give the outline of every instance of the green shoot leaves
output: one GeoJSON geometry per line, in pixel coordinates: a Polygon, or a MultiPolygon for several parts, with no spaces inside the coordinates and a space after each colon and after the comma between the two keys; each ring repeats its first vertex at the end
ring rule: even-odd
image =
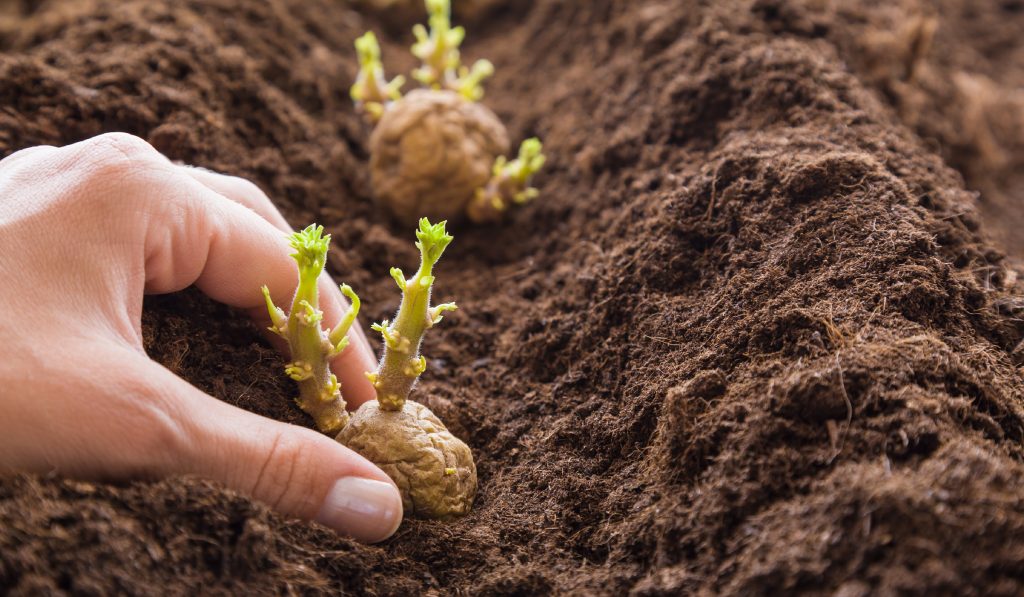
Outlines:
{"type": "Polygon", "coordinates": [[[510,163],[503,165],[495,164],[494,171],[494,176],[505,176],[523,190],[513,195],[517,203],[521,203],[533,197],[521,198],[530,194],[529,190],[536,194],[536,189],[529,188],[528,184],[533,175],[541,169],[546,161],[546,157],[542,152],[542,143],[537,137],[524,140],[520,147],[518,157],[510,163]]]}
{"type": "Polygon", "coordinates": [[[443,303],[429,309],[428,314],[431,328],[443,319],[443,313],[447,311],[454,311],[459,307],[453,302],[448,303],[443,303]]]}
{"type": "Polygon", "coordinates": [[[454,238],[446,232],[446,220],[436,224],[431,224],[427,218],[420,218],[419,227],[416,233],[417,241],[414,245],[420,250],[422,262],[420,271],[428,274],[433,265],[437,262],[448,245],[454,238]]]}
{"type": "Polygon", "coordinates": [[[502,155],[497,158],[493,167],[491,179],[485,187],[479,189],[467,209],[470,219],[478,223],[493,222],[499,220],[510,204],[525,204],[539,195],[537,189],[529,186],[532,176],[544,166],[546,158],[542,151],[542,144],[538,138],[530,138],[522,142],[516,159],[509,161],[502,155]]]}
{"type": "Polygon", "coordinates": [[[391,276],[396,282],[400,290],[404,291],[406,288],[407,282],[401,269],[396,267],[392,267],[390,271],[391,276]]]}
{"type": "Polygon", "coordinates": [[[268,287],[264,284],[261,288],[272,324],[268,329],[277,335],[284,336],[286,330],[287,318],[285,313],[273,303],[268,287]]]}
{"type": "Polygon", "coordinates": [[[331,331],[328,335],[328,340],[332,348],[329,352],[328,359],[333,358],[341,353],[349,345],[348,331],[354,323],[360,309],[361,303],[359,298],[349,285],[344,284],[340,286],[340,290],[350,303],[350,307],[346,314],[342,319],[331,331]]]}
{"type": "Polygon", "coordinates": [[[405,81],[404,77],[398,76],[389,82],[385,79],[379,44],[373,32],[368,32],[354,41],[360,66],[356,81],[350,90],[350,95],[360,109],[364,111],[372,121],[378,120],[382,114],[386,103],[390,101],[395,101],[401,98],[401,89],[405,81]]]}
{"type": "Polygon", "coordinates": [[[330,241],[330,235],[323,236],[323,227],[313,224],[301,231],[294,233],[288,237],[289,244],[296,252],[290,255],[297,262],[300,272],[300,277],[306,282],[311,275],[314,280],[323,270],[326,260],[327,251],[330,241]]]}
{"type": "Polygon", "coordinates": [[[451,28],[450,15],[450,0],[426,0],[426,6],[429,16],[429,33],[423,25],[418,24],[412,29],[417,41],[411,48],[412,54],[422,61],[422,66],[413,72],[413,77],[423,85],[433,88],[440,88],[452,78],[461,64],[459,48],[465,36],[464,27],[451,28]]]}
{"type": "Polygon", "coordinates": [[[482,84],[483,80],[493,75],[494,71],[494,66],[490,61],[483,59],[476,61],[471,70],[464,67],[460,67],[459,72],[459,76],[454,85],[456,90],[469,101],[479,101],[484,97],[484,92],[482,84]]]}
{"type": "MultiPolygon", "coordinates": [[[[452,27],[450,16],[450,0],[426,0],[429,29],[418,23],[412,30],[417,41],[411,47],[412,54],[421,60],[421,66],[413,70],[412,77],[425,87],[432,89],[445,89],[457,92],[469,101],[479,101],[484,96],[483,81],[494,73],[494,66],[488,60],[478,60],[470,69],[462,65],[459,47],[467,34],[462,26],[452,27]]],[[[350,90],[350,95],[357,106],[374,124],[380,119],[388,103],[400,100],[405,78],[397,75],[391,82],[386,80],[382,63],[379,43],[373,32],[368,32],[354,41],[360,67],[355,83],[350,90]]]]}

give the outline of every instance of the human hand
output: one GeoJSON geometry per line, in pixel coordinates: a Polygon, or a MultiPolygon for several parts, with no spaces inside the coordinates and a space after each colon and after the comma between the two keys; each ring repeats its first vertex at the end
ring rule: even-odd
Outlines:
{"type": "MultiPolygon", "coordinates": [[[[191,474],[211,478],[267,504],[285,515],[315,520],[365,542],[381,541],[392,534],[402,519],[402,504],[392,481],[374,465],[332,439],[311,430],[261,417],[208,396],[147,357],[142,345],[141,316],[144,293],[169,293],[194,285],[214,299],[245,310],[261,322],[267,318],[260,286],[265,282],[280,305],[288,303],[298,281],[284,234],[291,230],[269,199],[254,185],[242,179],[173,164],[138,137],[113,132],[62,148],[43,146],[19,151],[0,162],[0,339],[0,470],[54,471],[80,479],[121,480],[191,474]]],[[[377,365],[362,331],[354,326],[349,347],[331,363],[348,403],[355,408],[376,395],[363,374],[377,365]]],[[[325,324],[334,325],[347,308],[337,287],[325,276],[320,282],[325,324]]]]}

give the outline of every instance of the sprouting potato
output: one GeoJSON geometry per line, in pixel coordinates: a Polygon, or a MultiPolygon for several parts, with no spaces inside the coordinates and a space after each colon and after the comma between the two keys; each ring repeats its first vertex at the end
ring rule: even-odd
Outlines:
{"type": "Polygon", "coordinates": [[[376,127],[370,138],[371,176],[375,198],[403,223],[412,223],[421,217],[454,221],[466,217],[477,223],[499,222],[510,205],[526,203],[537,196],[537,190],[529,186],[530,180],[544,162],[539,139],[524,140],[518,160],[508,161],[504,156],[510,148],[507,130],[495,114],[479,102],[484,94],[482,82],[495,71],[490,61],[478,60],[471,69],[462,65],[459,49],[465,35],[464,28],[450,26],[450,0],[426,0],[430,29],[418,24],[413,31],[417,40],[411,49],[422,62],[411,76],[424,87],[402,96],[400,91],[405,79],[399,76],[389,82],[385,78],[377,40],[371,31],[355,41],[361,67],[350,93],[358,108],[376,127]]]}
{"type": "Polygon", "coordinates": [[[385,351],[376,372],[366,372],[377,393],[377,400],[365,403],[351,416],[347,413],[336,376],[330,372],[329,361],[347,347],[349,330],[361,306],[358,296],[347,286],[340,287],[353,305],[340,323],[328,333],[321,328],[322,313],[318,305],[317,280],[324,267],[331,235],[324,235],[322,226],[313,225],[289,237],[299,271],[299,285],[289,315],[274,305],[265,286],[263,292],[272,323],[271,330],[286,339],[292,357],[284,371],[300,385],[299,406],[313,417],[319,429],[375,463],[391,477],[400,491],[406,512],[420,517],[446,519],[468,514],[477,490],[476,468],[469,447],[449,432],[442,422],[424,405],[406,399],[427,365],[419,350],[425,331],[441,321],[445,312],[456,309],[454,302],[430,306],[430,292],[435,279],[432,268],[452,239],[443,221],[436,225],[423,218],[416,233],[422,263],[412,278],[407,279],[398,267],[390,272],[403,294],[395,319],[371,326],[383,335],[385,351]]]}
{"type": "Polygon", "coordinates": [[[398,486],[406,509],[419,517],[448,518],[467,513],[475,496],[477,483],[475,465],[468,447],[448,431],[440,420],[426,406],[406,400],[415,383],[427,366],[420,349],[424,332],[441,321],[445,312],[456,309],[454,302],[430,306],[430,294],[434,280],[433,267],[453,238],[446,232],[445,222],[433,225],[423,217],[416,233],[421,260],[418,270],[408,280],[399,268],[392,268],[391,274],[402,292],[402,300],[393,322],[386,320],[370,327],[382,334],[385,350],[377,371],[368,375],[377,393],[377,399],[361,406],[337,439],[376,464],[388,473],[398,486]]]}

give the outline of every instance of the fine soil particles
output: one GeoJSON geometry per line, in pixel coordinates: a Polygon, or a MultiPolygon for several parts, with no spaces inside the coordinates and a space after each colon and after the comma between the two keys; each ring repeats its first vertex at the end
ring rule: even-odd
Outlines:
{"type": "MultiPolygon", "coordinates": [[[[426,337],[427,370],[416,393],[476,454],[481,492],[469,517],[449,523],[410,519],[383,545],[363,546],[312,523],[289,520],[212,482],[187,477],[113,485],[26,474],[0,479],[0,591],[12,594],[219,594],[336,593],[386,595],[632,594],[1011,595],[1024,593],[1024,282],[1016,267],[1024,253],[1024,8],[1022,0],[693,0],[490,0],[459,6],[455,20],[468,28],[464,59],[489,58],[497,68],[483,101],[507,123],[512,141],[542,137],[549,162],[536,180],[541,198],[513,212],[503,225],[454,227],[455,240],[438,267],[436,296],[461,306],[426,337]]],[[[412,13],[339,0],[10,0],[0,3],[0,157],[37,144],[64,145],[111,130],[135,134],[176,160],[248,178],[264,189],[295,227],[321,222],[334,237],[328,270],[363,296],[362,325],[391,316],[400,299],[387,270],[416,267],[412,234],[374,206],[367,167],[369,130],[347,96],[357,70],[352,41],[368,28],[379,33],[388,73],[409,71],[412,13]]],[[[308,426],[278,355],[246,317],[191,291],[146,299],[144,341],[150,356],[213,396],[268,417],[308,426]]]]}

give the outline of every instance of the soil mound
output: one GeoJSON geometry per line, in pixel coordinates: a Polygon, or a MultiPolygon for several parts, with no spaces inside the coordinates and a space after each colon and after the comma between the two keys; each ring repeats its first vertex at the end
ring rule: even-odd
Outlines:
{"type": "MultiPolygon", "coordinates": [[[[1018,594],[1024,590],[1024,429],[1022,283],[986,230],[1003,234],[1003,247],[1024,249],[1006,234],[1021,215],[1022,135],[1012,136],[1024,72],[1024,4],[944,0],[930,12],[913,1],[724,0],[719,2],[506,0],[489,2],[468,25],[467,57],[489,57],[498,68],[484,101],[509,124],[514,142],[537,134],[549,156],[538,199],[501,227],[461,228],[438,273],[440,298],[457,297],[461,308],[425,342],[428,370],[418,396],[476,453],[481,492],[471,516],[451,524],[410,520],[383,546],[360,546],[314,525],[283,520],[266,509],[203,480],[179,479],[115,486],[22,475],[0,481],[0,586],[16,594],[41,593],[337,592],[377,594],[779,594],[1018,594]],[[985,213],[1005,223],[982,227],[975,191],[982,190],[985,213]],[[970,103],[997,102],[1004,117],[970,103]]],[[[0,4],[0,156],[34,144],[65,144],[112,129],[138,134],[172,158],[250,178],[267,191],[294,225],[322,222],[336,239],[328,267],[362,294],[366,321],[383,319],[398,307],[388,267],[414,265],[410,234],[374,208],[368,185],[367,130],[346,95],[355,73],[352,39],[381,20],[334,0],[64,1],[0,4]]],[[[290,399],[292,390],[254,324],[192,291],[147,299],[144,326],[149,354],[205,391],[268,417],[309,425],[290,399]]],[[[406,70],[406,36],[382,38],[388,70],[406,70]]]]}

